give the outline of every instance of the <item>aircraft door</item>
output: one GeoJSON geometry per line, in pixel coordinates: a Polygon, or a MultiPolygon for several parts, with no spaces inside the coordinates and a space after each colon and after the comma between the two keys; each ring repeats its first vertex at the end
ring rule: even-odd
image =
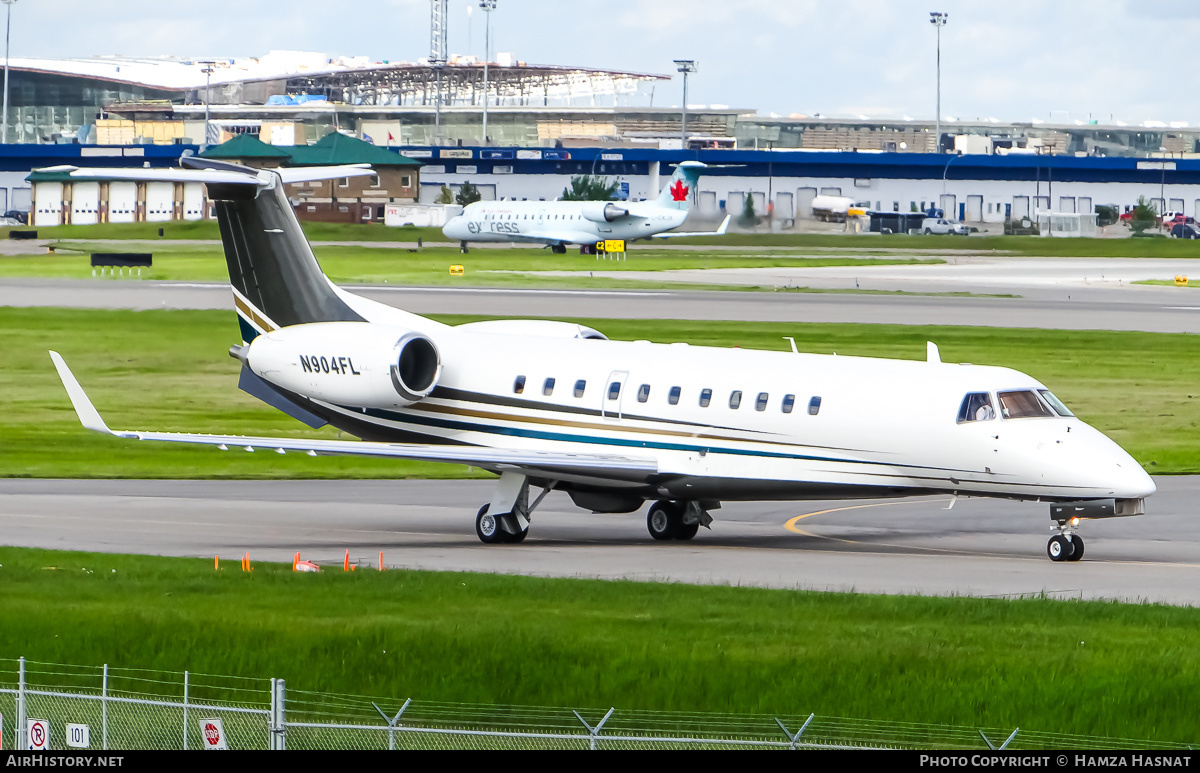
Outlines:
{"type": "Polygon", "coordinates": [[[621,417],[621,406],[628,376],[628,371],[613,371],[606,381],[601,397],[602,403],[601,410],[603,419],[611,421],[619,421],[621,417]]]}

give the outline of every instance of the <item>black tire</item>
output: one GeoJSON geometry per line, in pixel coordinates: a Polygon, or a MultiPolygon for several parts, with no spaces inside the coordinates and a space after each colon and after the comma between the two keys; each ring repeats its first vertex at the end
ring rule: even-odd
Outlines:
{"type": "Polygon", "coordinates": [[[924,230],[924,234],[927,235],[931,235],[932,233],[931,229],[927,228],[925,229],[924,230]]]}
{"type": "Polygon", "coordinates": [[[1084,543],[1082,539],[1077,533],[1071,536],[1071,542],[1073,547],[1073,551],[1068,561],[1078,561],[1084,556],[1084,543]]]}
{"type": "Polygon", "coordinates": [[[504,541],[510,544],[519,544],[523,542],[528,535],[528,528],[514,533],[504,532],[504,541]]]}
{"type": "Polygon", "coordinates": [[[698,522],[690,524],[681,523],[675,535],[675,539],[680,540],[690,540],[695,537],[698,531],[700,524],[698,522]]]}
{"type": "Polygon", "coordinates": [[[1053,536],[1049,541],[1047,547],[1047,554],[1052,561],[1058,562],[1070,560],[1074,550],[1074,545],[1062,534],[1053,536]]]}
{"type": "Polygon", "coordinates": [[[665,541],[674,539],[681,525],[681,514],[680,509],[670,502],[665,500],[654,503],[649,509],[647,519],[647,527],[650,534],[655,540],[665,541]]]}
{"type": "Polygon", "coordinates": [[[551,246],[552,253],[557,254],[566,254],[566,246],[561,244],[556,244],[551,246]]]}
{"type": "Polygon", "coordinates": [[[476,522],[476,532],[480,541],[486,544],[498,544],[504,542],[507,534],[501,527],[498,517],[488,515],[489,504],[484,504],[477,513],[476,522]]]}

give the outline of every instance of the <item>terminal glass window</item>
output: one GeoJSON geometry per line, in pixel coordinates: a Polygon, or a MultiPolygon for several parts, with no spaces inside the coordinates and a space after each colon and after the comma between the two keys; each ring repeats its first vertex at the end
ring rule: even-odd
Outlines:
{"type": "Polygon", "coordinates": [[[700,407],[707,407],[710,405],[712,394],[712,389],[705,388],[701,391],[699,401],[700,407]]]}
{"type": "Polygon", "coordinates": [[[577,398],[582,397],[584,394],[586,386],[586,380],[580,379],[575,382],[574,389],[574,396],[577,398]]]}
{"type": "Polygon", "coordinates": [[[1054,395],[1048,390],[1039,390],[1040,395],[1059,416],[1068,417],[1072,417],[1075,415],[1054,395]]]}
{"type": "Polygon", "coordinates": [[[551,377],[545,379],[543,387],[543,393],[546,397],[552,395],[555,385],[555,378],[551,377]]]}
{"type": "Polygon", "coordinates": [[[514,393],[518,394],[522,394],[525,386],[526,378],[524,375],[520,375],[515,378],[513,389],[514,393]]]}
{"type": "Polygon", "coordinates": [[[990,394],[986,392],[970,393],[965,396],[961,405],[957,420],[959,423],[976,421],[989,420],[995,418],[995,413],[990,394]]]}
{"type": "Polygon", "coordinates": [[[1000,411],[1003,418],[1009,419],[1054,416],[1053,412],[1039,399],[1035,391],[1031,390],[1013,390],[1015,391],[999,392],[997,396],[1000,404],[1000,411]]]}
{"type": "Polygon", "coordinates": [[[681,393],[681,387],[677,386],[673,386],[669,391],[669,402],[672,406],[678,404],[681,393]]]}

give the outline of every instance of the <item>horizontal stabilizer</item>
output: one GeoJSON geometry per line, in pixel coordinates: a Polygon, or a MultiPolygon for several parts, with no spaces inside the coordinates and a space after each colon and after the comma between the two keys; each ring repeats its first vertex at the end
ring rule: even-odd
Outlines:
{"type": "Polygon", "coordinates": [[[269,186],[275,178],[285,183],[294,183],[367,176],[377,174],[370,166],[362,164],[258,170],[233,164],[224,163],[219,166],[206,165],[202,168],[83,168],[68,166],[51,167],[37,171],[68,172],[72,178],[81,179],[160,182],[170,182],[269,186]]]}
{"type": "Polygon", "coordinates": [[[722,236],[726,234],[728,226],[732,217],[727,215],[716,230],[709,232],[668,232],[653,234],[651,238],[674,238],[685,237],[708,236],[722,236]]]}

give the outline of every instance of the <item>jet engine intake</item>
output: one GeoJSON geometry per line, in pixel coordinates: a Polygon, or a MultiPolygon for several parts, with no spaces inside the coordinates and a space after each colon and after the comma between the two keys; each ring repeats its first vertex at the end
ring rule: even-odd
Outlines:
{"type": "Polygon", "coordinates": [[[611,222],[628,215],[628,209],[619,206],[610,202],[584,202],[582,210],[583,217],[594,222],[611,222]]]}
{"type": "Polygon", "coordinates": [[[391,380],[397,394],[411,402],[415,402],[429,395],[436,385],[441,369],[440,356],[436,347],[431,340],[419,333],[407,333],[396,342],[395,362],[390,369],[391,380]]]}

